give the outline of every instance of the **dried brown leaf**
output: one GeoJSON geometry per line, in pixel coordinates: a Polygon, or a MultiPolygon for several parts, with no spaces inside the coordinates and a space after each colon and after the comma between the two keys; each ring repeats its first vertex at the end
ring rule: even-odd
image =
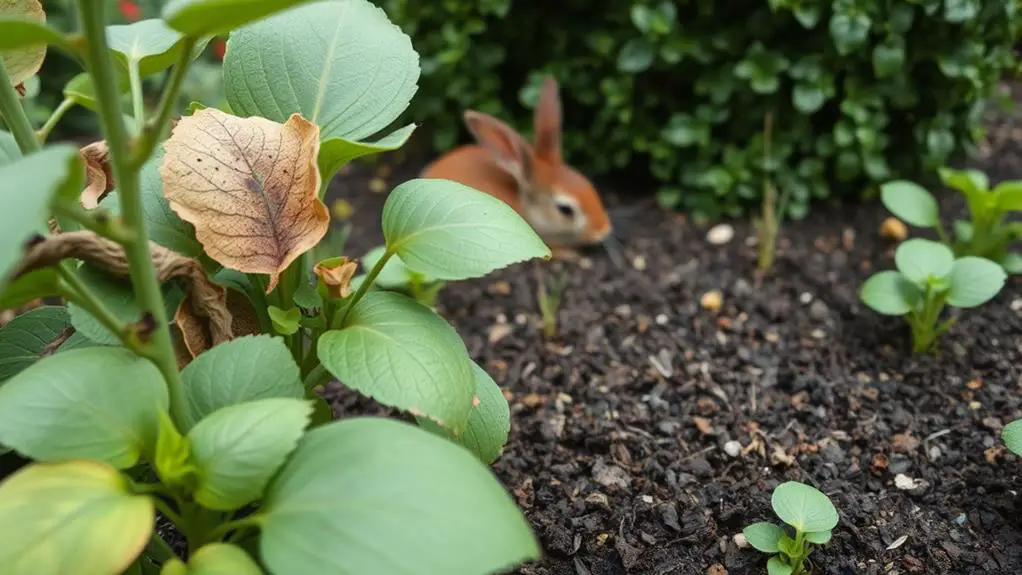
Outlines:
{"type": "Polygon", "coordinates": [[[319,127],[294,113],[283,125],[260,117],[240,118],[209,107],[181,119],[164,145],[166,153],[161,170],[165,194],[174,212],[196,227],[196,236],[209,256],[223,265],[247,273],[263,273],[269,276],[267,293],[275,288],[280,273],[299,256],[316,245],[327,234],[330,212],[317,196],[321,181],[317,166],[319,147],[319,127]]]}
{"type": "Polygon", "coordinates": [[[86,176],[86,187],[82,192],[80,198],[81,203],[85,208],[90,209],[97,207],[99,203],[114,187],[114,181],[109,156],[109,150],[105,140],[95,142],[80,149],[80,156],[85,166],[86,176]]]}
{"type": "MultiPolygon", "coordinates": [[[[2,52],[2,59],[12,83],[16,88],[20,86],[19,94],[24,96],[24,88],[23,83],[39,71],[45,59],[47,48],[45,42],[2,52]]],[[[0,0],[0,16],[24,18],[42,23],[46,23],[46,15],[41,0],[0,0]]]]}
{"type": "Polygon", "coordinates": [[[351,295],[350,283],[358,267],[357,261],[346,257],[342,257],[317,263],[314,268],[314,272],[324,284],[330,297],[334,299],[342,299],[351,295]]]}

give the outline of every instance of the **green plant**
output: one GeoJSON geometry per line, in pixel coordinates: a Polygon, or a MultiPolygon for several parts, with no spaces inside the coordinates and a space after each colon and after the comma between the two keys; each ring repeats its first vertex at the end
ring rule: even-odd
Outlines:
{"type": "Polygon", "coordinates": [[[771,498],[772,508],[780,519],[794,530],[794,537],[782,526],[769,522],[758,522],[744,528],[743,532],[749,544],[763,553],[774,554],[768,561],[767,566],[769,575],[803,575],[807,573],[805,563],[814,546],[826,544],[830,539],[839,519],[837,510],[826,495],[814,487],[802,483],[790,481],[780,484],[775,488],[771,498]]]}
{"type": "MultiPolygon", "coordinates": [[[[790,197],[790,188],[786,188],[782,194],[779,203],[775,189],[768,174],[764,178],[761,216],[756,223],[758,235],[758,248],[757,269],[762,273],[769,271],[773,265],[775,258],[778,237],[790,197]]],[[[770,144],[772,129],[772,115],[768,113],[764,119],[763,135],[764,139],[764,163],[768,162],[770,157],[770,144]]]]}
{"type": "Polygon", "coordinates": [[[551,281],[549,287],[541,271],[537,268],[536,272],[537,278],[537,299],[541,313],[544,336],[549,339],[557,335],[558,315],[564,292],[568,285],[570,277],[566,272],[559,277],[551,281]]]}
{"type": "MultiPolygon", "coordinates": [[[[373,283],[373,287],[405,294],[426,306],[431,307],[435,306],[437,296],[446,283],[427,274],[418,272],[409,267],[398,257],[391,257],[385,264],[373,283]]],[[[368,271],[373,269],[384,255],[386,250],[385,246],[377,246],[365,254],[362,259],[362,266],[364,270],[368,271]]],[[[367,276],[363,274],[354,278],[352,282],[353,289],[357,289],[367,276]]]]}
{"type": "Polygon", "coordinates": [[[649,0],[564,0],[553,5],[520,0],[376,0],[410,35],[423,59],[423,87],[411,110],[412,118],[429,122],[436,146],[444,151],[459,140],[468,140],[457,111],[473,107],[507,120],[517,128],[528,130],[543,73],[557,77],[564,102],[564,150],[567,161],[592,174],[628,170],[630,185],[645,185],[637,175],[654,177],[663,201],[712,218],[758,208],[765,178],[792,195],[784,217],[802,218],[811,201],[832,197],[853,197],[891,178],[919,178],[968,147],[978,133],[985,101],[1005,72],[1015,65],[1013,46],[1022,23],[1015,2],[916,0],[750,0],[692,3],[649,0]],[[761,120],[768,111],[774,113],[774,140],[765,162],[761,120]]]}
{"type": "Polygon", "coordinates": [[[1013,212],[1022,212],[1022,180],[1004,181],[991,189],[986,174],[974,169],[960,170],[941,168],[939,172],[943,184],[962,193],[968,205],[970,220],[955,220],[953,240],[941,223],[938,203],[930,192],[916,183],[906,180],[891,181],[881,186],[881,197],[885,207],[897,217],[914,226],[935,229],[942,241],[952,247],[956,256],[967,255],[981,257],[997,262],[1010,274],[1022,274],[1022,253],[1009,250],[1011,243],[1022,239],[1022,223],[1007,221],[1006,216],[1013,212]]]}
{"type": "Polygon", "coordinates": [[[308,254],[327,234],[330,214],[321,200],[328,182],[348,160],[400,147],[415,126],[367,142],[403,111],[416,89],[419,64],[409,39],[366,0],[175,0],[164,5],[161,18],[107,29],[102,0],[77,0],[79,30],[67,35],[30,16],[38,0],[17,0],[0,8],[0,111],[12,131],[0,136],[0,309],[12,309],[38,297],[60,297],[68,304],[39,307],[0,329],[0,444],[34,461],[0,483],[0,563],[10,575],[145,573],[492,573],[540,555],[528,523],[486,465],[500,455],[511,425],[508,405],[495,382],[472,360],[456,331],[432,310],[403,295],[369,290],[393,257],[420,274],[449,281],[477,277],[518,261],[551,256],[543,242],[509,206],[477,191],[445,180],[413,180],[397,186],[386,200],[382,221],[385,249],[356,290],[351,289],[352,262],[311,261],[308,254]],[[23,111],[11,77],[35,73],[49,45],[85,67],[109,162],[65,144],[46,144],[23,111]],[[166,133],[186,71],[206,38],[232,33],[224,70],[226,96],[233,114],[196,105],[166,133]],[[332,375],[349,387],[417,417],[419,427],[390,419],[363,417],[331,422],[329,406],[314,391],[332,375]],[[171,70],[155,113],[138,104],[142,77],[171,70]],[[180,556],[154,527],[156,512],[171,522],[186,546],[180,556]],[[500,251],[479,244],[479,227],[502,236],[500,251]],[[96,208],[83,206],[85,180],[102,192],[96,208]],[[459,245],[484,248],[460,254],[459,245]]]}
{"type": "Polygon", "coordinates": [[[1002,430],[1002,439],[1008,449],[1017,455],[1022,456],[1022,419],[1018,419],[1007,424],[1002,430]]]}
{"type": "Polygon", "coordinates": [[[919,353],[934,351],[939,335],[949,330],[954,322],[954,317],[939,321],[945,305],[961,308],[972,308],[983,304],[996,296],[1006,282],[1007,276],[999,265],[987,259],[971,256],[955,258],[953,251],[943,244],[930,240],[916,238],[900,243],[895,252],[896,271],[881,271],[872,276],[861,286],[860,297],[865,304],[879,313],[887,315],[904,316],[911,329],[913,351],[919,353]]]}

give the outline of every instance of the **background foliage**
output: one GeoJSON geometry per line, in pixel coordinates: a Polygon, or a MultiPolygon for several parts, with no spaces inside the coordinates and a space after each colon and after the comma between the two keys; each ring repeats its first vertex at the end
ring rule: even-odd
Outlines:
{"type": "Polygon", "coordinates": [[[568,160],[595,175],[625,168],[653,175],[661,184],[661,200],[709,215],[738,214],[760,195],[765,173],[792,196],[787,214],[801,218],[813,198],[856,195],[891,177],[920,178],[968,147],[977,135],[984,101],[1014,59],[1013,46],[1021,28],[1017,0],[740,0],[724,3],[705,0],[563,0],[557,3],[504,0],[375,0],[409,33],[422,57],[423,77],[411,114],[434,134],[434,145],[441,150],[466,137],[460,121],[460,110],[471,107],[501,116],[528,133],[530,109],[536,98],[541,72],[553,72],[561,83],[566,115],[565,149],[568,160]],[[766,112],[773,111],[774,131],[771,156],[764,159],[762,129],[766,112]]]}

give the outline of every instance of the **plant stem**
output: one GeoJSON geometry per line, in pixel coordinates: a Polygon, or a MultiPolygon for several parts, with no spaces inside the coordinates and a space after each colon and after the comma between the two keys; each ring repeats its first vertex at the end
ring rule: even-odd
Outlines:
{"type": "Polygon", "coordinates": [[[311,392],[316,387],[320,385],[330,377],[330,375],[321,363],[311,370],[311,372],[304,378],[304,386],[307,393],[311,392]]]}
{"type": "Polygon", "coordinates": [[[153,152],[160,140],[163,130],[169,122],[189,66],[195,45],[195,39],[191,37],[186,37],[183,44],[181,55],[163,92],[156,117],[150,122],[145,125],[142,131],[132,159],[132,164],[137,167],[141,167],[153,152]]]}
{"type": "Polygon", "coordinates": [[[138,62],[129,63],[129,81],[132,99],[133,116],[135,125],[140,131],[145,122],[145,114],[144,97],[138,62]]]}
{"type": "Polygon", "coordinates": [[[128,230],[134,233],[134,241],[126,243],[124,247],[129,263],[132,285],[142,309],[151,313],[157,324],[152,339],[153,362],[162,374],[166,382],[170,399],[170,413],[176,424],[185,429],[190,420],[189,409],[171,341],[166,312],[158,280],[152,263],[146,226],[143,215],[138,173],[129,156],[128,141],[119,105],[120,93],[117,87],[114,64],[108,49],[105,26],[105,2],[101,0],[78,0],[79,20],[82,24],[88,45],[88,67],[93,79],[100,110],[100,119],[108,146],[113,170],[119,193],[121,217],[128,230]]]}
{"type": "Polygon", "coordinates": [[[173,558],[178,558],[176,554],[167,542],[154,530],[145,548],[145,554],[161,564],[165,563],[173,558]]]}
{"type": "Polygon", "coordinates": [[[259,526],[262,520],[262,516],[255,514],[238,519],[233,520],[222,524],[209,532],[206,540],[213,541],[219,541],[230,532],[247,528],[254,528],[259,526]]]}
{"type": "Polygon", "coordinates": [[[69,111],[75,105],[74,101],[66,97],[55,110],[36,134],[36,138],[40,144],[45,143],[54,127],[58,124],[68,110],[69,111]]]}
{"type": "Polygon", "coordinates": [[[151,499],[153,500],[158,511],[162,514],[176,526],[180,529],[184,529],[186,526],[184,521],[181,515],[169,508],[171,507],[161,497],[152,497],[151,499]]]}
{"type": "Polygon", "coordinates": [[[0,59],[0,110],[10,130],[23,154],[28,154],[38,150],[40,146],[30,122],[6,68],[0,59]]]}
{"type": "Polygon", "coordinates": [[[341,314],[335,315],[334,320],[329,327],[335,329],[341,328],[350,312],[365,294],[381,272],[387,262],[393,254],[388,248],[361,284],[341,314]]]}
{"type": "Polygon", "coordinates": [[[66,300],[84,309],[104,327],[113,334],[127,347],[139,356],[150,357],[150,355],[130,327],[123,323],[95,296],[76,273],[63,264],[56,267],[60,278],[67,288],[62,290],[61,297],[66,300]]]}
{"type": "Polygon", "coordinates": [[[118,221],[107,214],[108,220],[103,221],[95,215],[106,210],[98,207],[96,213],[92,213],[86,210],[79,204],[64,203],[54,206],[54,214],[78,223],[84,228],[122,245],[133,241],[133,235],[121,225],[118,221]]]}

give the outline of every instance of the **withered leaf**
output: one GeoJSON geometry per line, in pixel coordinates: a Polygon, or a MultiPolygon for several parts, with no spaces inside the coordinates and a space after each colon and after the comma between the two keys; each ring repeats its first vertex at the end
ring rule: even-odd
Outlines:
{"type": "Polygon", "coordinates": [[[109,156],[109,150],[105,140],[95,142],[80,149],[80,155],[86,170],[86,187],[82,192],[80,198],[81,204],[88,209],[96,208],[101,200],[114,188],[114,181],[109,156]]]}
{"type": "Polygon", "coordinates": [[[333,258],[317,263],[314,268],[314,273],[318,276],[325,286],[330,297],[334,299],[343,299],[351,295],[351,281],[358,267],[357,261],[344,257],[333,258]]]}
{"type": "Polygon", "coordinates": [[[165,195],[171,207],[181,218],[195,226],[197,238],[208,255],[224,266],[247,273],[263,273],[269,276],[268,293],[275,288],[280,273],[299,256],[316,245],[326,234],[329,224],[329,210],[317,197],[321,181],[317,166],[319,127],[295,113],[283,124],[257,117],[241,118],[207,107],[181,119],[164,145],[166,153],[161,170],[165,195]]]}

